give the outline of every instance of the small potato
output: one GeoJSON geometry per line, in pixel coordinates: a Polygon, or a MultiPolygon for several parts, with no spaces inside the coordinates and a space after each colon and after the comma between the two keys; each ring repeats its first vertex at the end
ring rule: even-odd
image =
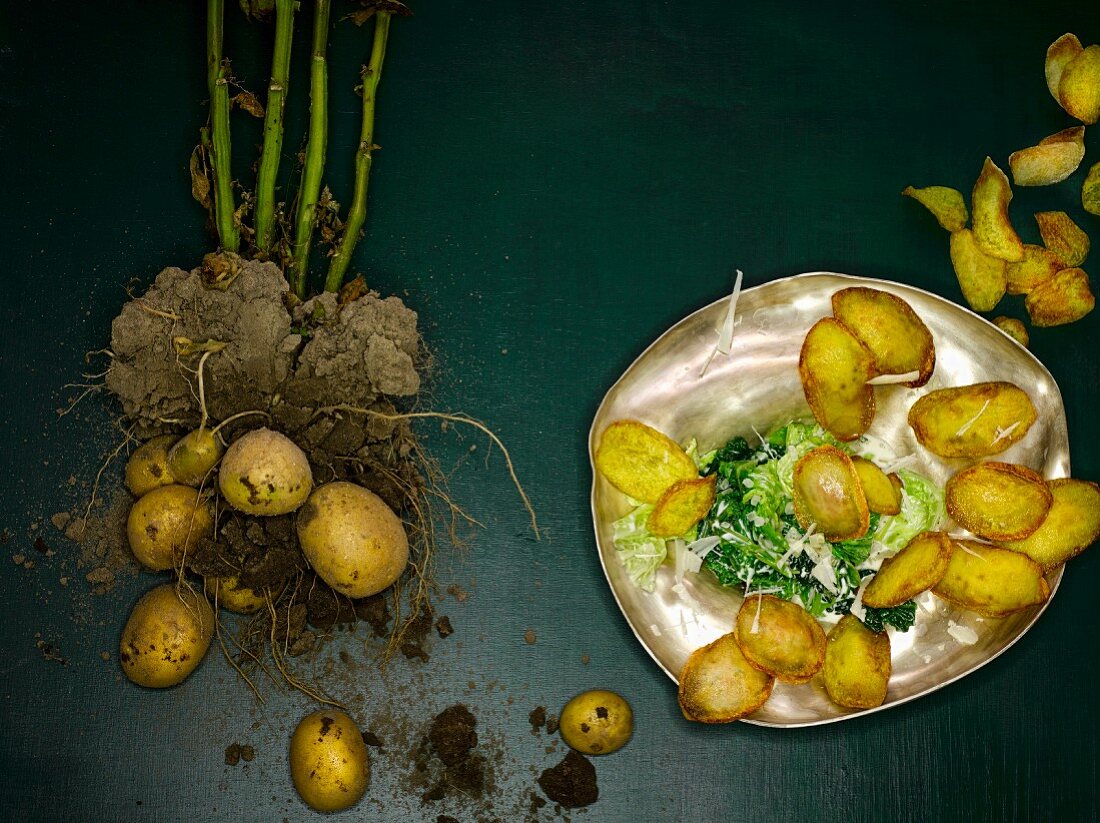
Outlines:
{"type": "Polygon", "coordinates": [[[954,541],[955,547],[944,575],[931,591],[940,598],[988,617],[1001,617],[1047,601],[1050,589],[1040,566],[1025,555],[1005,549],[972,541],[954,541]]]}
{"type": "Polygon", "coordinates": [[[1031,244],[1024,244],[1024,257],[1020,262],[1007,264],[1007,294],[1026,294],[1042,283],[1050,279],[1059,271],[1065,267],[1063,262],[1056,254],[1045,247],[1031,244]]]}
{"type": "Polygon", "coordinates": [[[370,775],[369,757],[362,733],[356,724],[348,715],[333,709],[325,709],[308,715],[300,721],[291,739],[289,751],[289,762],[293,783],[302,800],[313,809],[320,812],[333,812],[350,808],[362,798],[368,787],[370,775]]]}
{"type": "Polygon", "coordinates": [[[1053,42],[1048,48],[1045,63],[1045,74],[1048,88],[1055,100],[1060,102],[1059,89],[1061,78],[1066,65],[1083,51],[1083,47],[1077,36],[1071,33],[1066,33],[1053,42]]]}
{"type": "Polygon", "coordinates": [[[983,457],[1000,453],[1024,438],[1037,417],[1035,408],[1026,392],[1012,383],[1002,382],[988,382],[933,391],[919,398],[908,413],[908,421],[921,445],[942,457],[983,457]]]}
{"type": "Polygon", "coordinates": [[[884,702],[892,669],[890,640],[887,632],[873,633],[853,615],[847,613],[828,633],[823,672],[823,677],[827,693],[834,702],[843,707],[862,709],[877,707],[884,702]]]}
{"type": "Polygon", "coordinates": [[[897,484],[876,465],[865,458],[857,456],[850,458],[861,485],[869,511],[891,516],[899,514],[901,509],[901,494],[900,477],[897,484]]]}
{"type": "Polygon", "coordinates": [[[154,688],[164,688],[176,685],[186,679],[199,664],[209,647],[215,626],[215,614],[208,602],[189,588],[177,588],[177,583],[167,583],[156,587],[144,595],[135,606],[122,632],[119,658],[123,672],[134,684],[154,688]]]}
{"type": "Polygon", "coordinates": [[[1083,551],[1100,538],[1100,488],[1096,483],[1075,479],[1048,480],[1047,484],[1054,500],[1044,521],[1030,536],[1018,541],[1005,541],[1002,547],[1028,555],[1046,570],[1055,568],[1083,551]]]}
{"type": "Polygon", "coordinates": [[[195,487],[200,486],[213,470],[224,451],[219,439],[210,429],[201,428],[184,435],[168,450],[167,461],[168,467],[172,475],[179,483],[195,487]]]}
{"type": "Polygon", "coordinates": [[[648,518],[647,527],[652,534],[661,537],[673,537],[684,534],[709,513],[715,499],[716,474],[711,476],[677,481],[661,496],[648,518]]]}
{"type": "Polygon", "coordinates": [[[129,545],[136,559],[145,567],[155,572],[175,568],[200,540],[210,536],[213,531],[213,510],[209,501],[201,497],[195,489],[181,485],[169,485],[155,488],[137,500],[131,508],[127,522],[127,534],[129,545]]]}
{"type": "Polygon", "coordinates": [[[309,496],[313,483],[309,462],[304,452],[286,436],[262,427],[245,434],[231,444],[224,455],[219,472],[219,485],[222,495],[230,506],[246,514],[270,516],[286,514],[297,510],[309,496]]]}
{"type": "Polygon", "coordinates": [[[867,385],[867,381],[875,376],[874,359],[872,354],[858,338],[840,322],[832,318],[823,318],[812,327],[804,340],[799,359],[799,373],[806,398],[816,420],[827,430],[840,440],[849,441],[860,437],[870,426],[875,414],[875,400],[873,387],[867,385]]]}
{"type": "Polygon", "coordinates": [[[752,666],[742,653],[732,631],[692,653],[680,674],[678,692],[678,701],[685,719],[711,724],[731,722],[750,715],[764,705],[771,693],[774,685],[774,678],[752,666]]]}
{"type": "Polygon", "coordinates": [[[935,364],[935,350],[931,332],[906,301],[888,292],[864,287],[853,287],[834,292],[831,302],[834,317],[859,339],[871,353],[877,374],[906,374],[914,371],[919,373],[917,379],[903,384],[910,387],[921,387],[931,378],[935,364]]]}
{"type": "Polygon", "coordinates": [[[1025,307],[1032,322],[1037,327],[1051,327],[1075,322],[1090,313],[1095,305],[1095,298],[1091,290],[1088,276],[1081,268],[1068,268],[1060,271],[1051,279],[1035,287],[1025,298],[1025,307]]]}
{"type": "Polygon", "coordinates": [[[1070,176],[1079,166],[1085,155],[1084,138],[1084,127],[1078,126],[1060,132],[1042,139],[1038,145],[1019,150],[1010,155],[1009,162],[1014,184],[1018,186],[1044,186],[1060,182],[1070,176]]]}
{"type": "Polygon", "coordinates": [[[592,690],[580,694],[571,699],[562,710],[559,721],[560,730],[563,740],[572,748],[584,754],[593,755],[609,754],[620,749],[630,740],[633,730],[633,716],[630,704],[617,693],[606,690],[592,690]]]}
{"type": "Polygon", "coordinates": [[[874,608],[892,608],[900,605],[933,587],[944,575],[953,550],[953,543],[944,532],[923,532],[914,537],[903,549],[883,562],[880,568],[864,591],[862,601],[864,605],[874,608]]]}
{"type": "Polygon", "coordinates": [[[136,449],[127,462],[125,469],[125,483],[130,492],[136,497],[141,497],[155,488],[176,483],[167,466],[167,451],[174,442],[176,437],[169,435],[163,435],[151,439],[136,449]]]}
{"type": "Polygon", "coordinates": [[[1052,504],[1052,494],[1041,476],[1027,467],[997,462],[985,462],[956,473],[948,481],[945,487],[945,503],[948,513],[962,527],[985,539],[996,541],[1023,539],[1036,530],[1045,518],[1052,504]]]}
{"type": "Polygon", "coordinates": [[[941,186],[932,186],[921,188],[909,186],[901,192],[905,196],[911,197],[926,207],[936,218],[941,227],[951,232],[965,228],[969,217],[963,196],[960,192],[952,188],[941,186]]]}
{"type": "Polygon", "coordinates": [[[987,156],[980,174],[972,192],[972,221],[974,238],[979,248],[987,255],[1010,263],[1023,259],[1023,244],[1012,225],[1008,213],[1008,207],[1013,195],[1008,179],[1002,170],[987,156]]]}
{"type": "Polygon", "coordinates": [[[1100,45],[1090,45],[1066,63],[1063,67],[1058,86],[1058,100],[1068,114],[1087,124],[1095,124],[1100,118],[1100,45]]]}
{"type": "Polygon", "coordinates": [[[620,420],[610,424],[602,435],[595,454],[595,467],[613,486],[633,498],[648,503],[657,503],[663,493],[677,481],[698,478],[698,470],[694,462],[679,445],[662,433],[643,423],[632,420],[620,420]]]}
{"type": "Polygon", "coordinates": [[[865,534],[869,526],[869,507],[858,475],[849,456],[835,447],[826,445],[814,448],[797,461],[793,473],[793,501],[795,516],[804,530],[813,524],[826,539],[834,542],[858,538],[865,534]]]}
{"type": "Polygon", "coordinates": [[[236,576],[228,577],[204,577],[204,593],[217,606],[238,614],[252,614],[257,612],[268,604],[264,596],[250,588],[242,586],[236,576]]]}
{"type": "Polygon", "coordinates": [[[1030,341],[1029,334],[1026,327],[1023,322],[1016,318],[1005,316],[998,316],[991,321],[999,328],[1023,347],[1027,348],[1030,341]]]}
{"type": "Polygon", "coordinates": [[[754,595],[745,599],[736,618],[735,635],[741,651],[752,666],[784,682],[804,683],[822,668],[826,644],[825,634],[815,619],[799,605],[770,595],[754,595]]]}
{"type": "Polygon", "coordinates": [[[984,312],[993,310],[1005,294],[1007,287],[1007,262],[985,253],[978,245],[973,233],[968,228],[952,233],[950,240],[950,258],[965,301],[975,311],[984,312]]]}
{"type": "Polygon", "coordinates": [[[1091,246],[1089,236],[1063,211],[1036,212],[1035,219],[1045,246],[1063,262],[1063,268],[1083,265],[1091,246]]]}

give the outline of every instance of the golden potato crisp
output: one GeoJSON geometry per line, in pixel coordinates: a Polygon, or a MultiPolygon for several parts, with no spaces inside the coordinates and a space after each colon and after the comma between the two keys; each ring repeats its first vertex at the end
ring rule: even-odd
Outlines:
{"type": "Polygon", "coordinates": [[[852,463],[861,485],[869,510],[881,514],[894,516],[900,512],[901,504],[901,488],[875,464],[865,458],[856,456],[851,458],[852,463]]]}
{"type": "Polygon", "coordinates": [[[1100,117],[1100,45],[1091,45],[1065,64],[1058,84],[1058,99],[1062,106],[1070,115],[1087,124],[1095,124],[1100,117]]]}
{"type": "Polygon", "coordinates": [[[614,486],[634,499],[649,503],[656,503],[664,492],[677,481],[694,479],[699,475],[696,465],[678,444],[660,432],[637,420],[614,421],[603,433],[595,455],[596,467],[614,486]]]}
{"type": "Polygon", "coordinates": [[[754,595],[745,599],[737,615],[734,634],[738,645],[750,665],[784,682],[804,683],[820,670],[824,662],[826,640],[824,632],[813,616],[797,604],[768,595],[754,595]]]}
{"type": "Polygon", "coordinates": [[[647,521],[647,528],[654,535],[664,537],[673,537],[684,534],[703,518],[710,510],[715,498],[716,475],[677,481],[664,492],[656,504],[647,521]]]}
{"type": "Polygon", "coordinates": [[[954,547],[951,541],[944,532],[924,532],[914,537],[903,549],[883,562],[880,568],[864,591],[862,601],[864,605],[874,608],[891,608],[902,604],[936,585],[945,572],[954,547]]]}
{"type": "Polygon", "coordinates": [[[1021,541],[1007,541],[1002,544],[1005,548],[1025,554],[1030,557],[1046,570],[1053,569],[1085,550],[1100,537],[1100,488],[1096,483],[1069,478],[1052,480],[1047,483],[1053,497],[1053,502],[1046,518],[1036,531],[1021,541]]]}
{"type": "Polygon", "coordinates": [[[1088,236],[1064,211],[1036,212],[1035,217],[1045,246],[1062,260],[1064,267],[1078,267],[1086,260],[1090,247],[1090,241],[1088,236]]]}
{"type": "Polygon", "coordinates": [[[871,353],[877,374],[904,374],[915,371],[920,373],[918,378],[904,384],[910,387],[922,387],[930,378],[935,366],[935,350],[931,332],[906,301],[885,291],[862,287],[851,287],[834,293],[831,300],[834,317],[859,339],[871,353]]]}
{"type": "Polygon", "coordinates": [[[1080,319],[1093,311],[1095,299],[1091,291],[1088,275],[1081,268],[1068,268],[1060,271],[1051,279],[1035,287],[1025,298],[1025,307],[1032,322],[1037,327],[1048,327],[1067,324],[1080,319]]]}
{"type": "Polygon", "coordinates": [[[959,472],[950,478],[945,487],[945,504],[948,512],[959,525],[980,537],[994,541],[1019,540],[1033,533],[1044,520],[1052,504],[1052,494],[1041,476],[1027,467],[999,462],[984,462],[959,472]]]}
{"type": "Polygon", "coordinates": [[[995,325],[1021,345],[1026,348],[1029,346],[1029,334],[1026,327],[1023,322],[1016,318],[1004,316],[999,316],[993,319],[994,326],[995,325]]]}
{"type": "Polygon", "coordinates": [[[1084,127],[1079,126],[1064,130],[1056,134],[1043,138],[1038,145],[1016,151],[1009,156],[1009,164],[1014,184],[1018,186],[1044,186],[1060,182],[1070,176],[1077,169],[1084,157],[1084,127]]]}
{"type": "Polygon", "coordinates": [[[685,719],[706,723],[728,723],[752,714],[764,704],[772,692],[774,678],[752,667],[744,657],[732,631],[692,653],[680,674],[678,693],[678,701],[685,719]]]}
{"type": "Polygon", "coordinates": [[[832,318],[823,318],[812,327],[804,340],[799,359],[799,373],[807,401],[817,422],[841,441],[855,440],[869,428],[875,413],[874,389],[866,383],[875,376],[873,356],[864,344],[840,322],[832,318]]]}
{"type": "Polygon", "coordinates": [[[950,258],[964,298],[969,306],[976,311],[991,311],[1000,301],[1007,289],[1007,263],[1003,260],[986,254],[978,245],[973,233],[968,228],[950,234],[950,258]]]}
{"type": "Polygon", "coordinates": [[[1022,439],[1036,419],[1037,413],[1028,395],[1018,387],[1008,382],[988,382],[937,390],[920,397],[909,410],[908,421],[918,440],[923,446],[939,456],[974,458],[998,454],[1022,439]]]}
{"type": "Polygon", "coordinates": [[[869,527],[869,509],[859,477],[850,456],[832,446],[826,445],[812,449],[797,461],[793,473],[793,501],[795,516],[805,530],[812,525],[830,541],[840,541],[862,537],[869,527]]]}
{"type": "Polygon", "coordinates": [[[832,700],[840,706],[859,709],[874,708],[884,702],[892,669],[890,642],[888,632],[873,633],[857,617],[847,614],[828,633],[823,673],[826,690],[832,700]]]}
{"type": "Polygon", "coordinates": [[[958,190],[949,187],[939,186],[932,186],[921,188],[909,186],[902,191],[902,195],[910,197],[925,206],[937,220],[941,227],[951,232],[965,228],[969,217],[963,196],[958,190]]]}
{"type": "Polygon", "coordinates": [[[1008,206],[1012,198],[1012,191],[1008,179],[1001,169],[987,156],[980,174],[972,190],[972,223],[974,237],[979,247],[985,254],[1009,262],[1020,261],[1023,256],[1023,244],[1013,228],[1008,215],[1008,206]]]}
{"type": "Polygon", "coordinates": [[[1027,294],[1039,284],[1051,278],[1059,271],[1065,267],[1064,263],[1056,254],[1045,247],[1031,244],[1024,244],[1024,257],[1021,261],[1007,264],[1007,293],[1012,294],[1027,294]]]}
{"type": "Polygon", "coordinates": [[[1048,47],[1045,64],[1045,72],[1048,88],[1054,99],[1060,103],[1059,88],[1062,74],[1066,65],[1083,51],[1083,47],[1076,35],[1068,32],[1056,40],[1048,47]]]}
{"type": "Polygon", "coordinates": [[[954,541],[954,549],[944,575],[932,591],[942,599],[987,617],[1002,617],[1029,607],[1046,602],[1051,591],[1040,566],[1024,554],[974,541],[960,540],[954,541]]]}
{"type": "Polygon", "coordinates": [[[1081,196],[1081,200],[1084,210],[1094,215],[1100,215],[1100,161],[1091,167],[1083,183],[1081,196]]]}

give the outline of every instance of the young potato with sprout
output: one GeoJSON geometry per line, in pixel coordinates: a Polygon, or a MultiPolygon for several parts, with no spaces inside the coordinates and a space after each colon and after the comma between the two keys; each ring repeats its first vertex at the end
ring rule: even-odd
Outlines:
{"type": "Polygon", "coordinates": [[[302,800],[313,809],[320,812],[332,812],[344,810],[356,804],[365,794],[370,779],[370,762],[362,733],[352,718],[340,711],[327,708],[308,715],[300,721],[291,739],[289,751],[289,763],[293,783],[302,800]]]}
{"type": "Polygon", "coordinates": [[[201,427],[188,433],[175,442],[168,452],[167,459],[168,468],[177,482],[194,487],[200,486],[217,464],[223,453],[223,448],[217,434],[217,430],[201,427]]]}
{"type": "Polygon", "coordinates": [[[123,630],[120,642],[120,661],[123,671],[130,680],[138,685],[154,688],[167,688],[182,682],[195,670],[208,650],[215,627],[214,611],[206,600],[188,587],[181,587],[174,583],[167,583],[156,587],[143,596],[135,606],[123,630]]]}
{"type": "Polygon", "coordinates": [[[177,484],[157,487],[138,499],[131,508],[127,520],[127,539],[135,558],[144,566],[153,571],[162,571],[175,568],[187,553],[194,549],[199,540],[211,536],[214,524],[213,509],[210,501],[190,487],[177,484]]]}
{"type": "Polygon", "coordinates": [[[284,435],[266,428],[260,428],[244,434],[230,445],[222,459],[218,477],[220,490],[228,505],[246,514],[268,516],[287,514],[298,509],[309,496],[313,485],[311,469],[305,453],[292,441],[284,435]]]}
{"type": "Polygon", "coordinates": [[[559,723],[562,739],[572,748],[582,753],[592,755],[608,754],[619,750],[630,740],[633,730],[633,714],[629,703],[615,692],[606,690],[590,690],[576,696],[569,701],[561,712],[559,723]]]}
{"type": "Polygon", "coordinates": [[[176,482],[168,466],[167,453],[175,438],[171,435],[162,435],[149,440],[136,449],[127,462],[124,473],[125,484],[133,496],[139,498],[158,487],[172,484],[176,482]]]}

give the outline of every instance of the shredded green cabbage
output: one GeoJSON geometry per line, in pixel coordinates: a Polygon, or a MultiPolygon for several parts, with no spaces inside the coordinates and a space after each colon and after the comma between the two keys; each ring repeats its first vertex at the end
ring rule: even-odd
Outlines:
{"type": "Polygon", "coordinates": [[[622,518],[613,522],[613,542],[618,556],[630,580],[645,591],[654,591],[656,572],[667,556],[666,540],[651,534],[646,527],[649,515],[654,507],[648,503],[639,506],[622,518]]]}

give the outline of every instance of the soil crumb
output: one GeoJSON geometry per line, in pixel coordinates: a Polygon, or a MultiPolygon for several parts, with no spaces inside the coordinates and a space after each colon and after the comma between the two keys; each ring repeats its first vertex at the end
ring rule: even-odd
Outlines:
{"type": "Polygon", "coordinates": [[[35,633],[36,643],[36,647],[41,653],[44,660],[56,662],[64,666],[69,664],[67,659],[62,656],[58,647],[54,644],[43,639],[41,633],[35,633]]]}
{"type": "Polygon", "coordinates": [[[246,744],[243,745],[235,742],[226,747],[224,754],[225,765],[234,766],[238,765],[241,761],[250,762],[255,759],[255,751],[253,746],[246,744]]]}
{"type": "Polygon", "coordinates": [[[532,735],[538,735],[545,726],[547,721],[547,715],[545,707],[539,706],[534,709],[530,712],[528,717],[531,728],[532,735]]]}
{"type": "Polygon", "coordinates": [[[559,764],[543,771],[537,782],[549,799],[565,808],[577,808],[593,804],[598,798],[598,789],[595,768],[589,760],[577,752],[571,750],[559,764]]]}
{"type": "Polygon", "coordinates": [[[454,629],[449,619],[449,617],[444,615],[439,618],[435,623],[435,627],[438,635],[442,640],[454,633],[454,629]]]}
{"type": "Polygon", "coordinates": [[[479,746],[476,717],[466,705],[456,704],[444,710],[434,717],[414,756],[413,788],[420,787],[422,804],[429,805],[451,798],[465,802],[470,801],[481,802],[496,789],[493,761],[486,757],[479,746]]]}
{"type": "Polygon", "coordinates": [[[524,640],[528,645],[532,645],[536,644],[537,640],[537,636],[536,632],[532,629],[528,629],[524,635],[524,640]]]}

